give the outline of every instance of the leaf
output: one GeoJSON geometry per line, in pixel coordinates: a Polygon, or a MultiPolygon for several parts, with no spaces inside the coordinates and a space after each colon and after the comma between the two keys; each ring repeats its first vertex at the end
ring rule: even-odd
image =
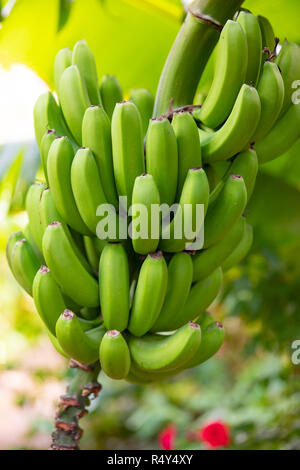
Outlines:
{"type": "Polygon", "coordinates": [[[71,12],[72,6],[74,0],[59,0],[59,13],[58,26],[57,30],[59,31],[64,27],[68,20],[71,12]]]}
{"type": "Polygon", "coordinates": [[[59,8],[60,4],[58,0],[19,0],[4,23],[0,33],[0,62],[6,67],[15,62],[26,64],[31,68],[53,88],[53,64],[55,56],[59,49],[66,47],[72,48],[78,40],[86,39],[96,57],[99,79],[106,73],[117,75],[125,91],[137,87],[145,87],[155,92],[161,71],[171,46],[181,25],[182,16],[173,14],[167,14],[167,5],[171,13],[175,7],[179,14],[182,10],[177,0],[150,1],[116,0],[77,0],[73,2],[71,14],[61,30],[57,34],[57,26],[59,22],[59,8]]]}

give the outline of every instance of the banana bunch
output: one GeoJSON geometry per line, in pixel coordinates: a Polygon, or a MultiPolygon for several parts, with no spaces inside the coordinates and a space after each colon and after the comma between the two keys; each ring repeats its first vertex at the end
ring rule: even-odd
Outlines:
{"type": "Polygon", "coordinates": [[[300,106],[292,103],[292,84],[300,75],[300,47],[286,41],[277,57],[273,29],[267,19],[242,10],[235,20],[229,20],[222,30],[217,48],[215,74],[208,94],[201,108],[189,105],[152,120],[154,97],[145,89],[133,89],[126,102],[120,83],[113,75],[104,76],[99,87],[94,56],[85,41],[78,42],[72,51],[63,48],[55,57],[54,74],[58,102],[50,92],[39,97],[34,110],[35,132],[46,182],[32,184],[26,199],[28,224],[24,231],[12,234],[7,243],[7,258],[15,279],[33,298],[38,312],[56,349],[62,354],[83,363],[100,361],[103,371],[112,378],[143,384],[164,380],[186,369],[202,364],[218,351],[224,341],[224,329],[207,311],[220,292],[224,272],[242,260],[251,248],[254,233],[243,214],[254,189],[259,165],[279,156],[300,137],[300,106]],[[98,232],[108,224],[104,212],[116,215],[114,231],[98,232]],[[158,208],[157,224],[153,219],[152,207],[158,208]],[[202,207],[200,224],[196,223],[198,207],[202,207]],[[171,208],[172,216],[166,217],[165,207],[171,208]],[[141,217],[144,213],[146,224],[141,229],[141,217]]]}

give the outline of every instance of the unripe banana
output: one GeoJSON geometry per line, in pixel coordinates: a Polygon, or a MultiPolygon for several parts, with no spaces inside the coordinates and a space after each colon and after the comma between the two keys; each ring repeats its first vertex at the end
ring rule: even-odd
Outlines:
{"type": "Polygon", "coordinates": [[[88,95],[90,101],[92,105],[97,105],[101,104],[101,99],[99,89],[97,71],[94,55],[88,46],[85,40],[77,42],[74,47],[72,55],[72,63],[77,66],[84,82],[85,82],[88,95]]]}
{"type": "Polygon", "coordinates": [[[255,186],[258,169],[258,160],[257,155],[254,149],[249,149],[249,150],[242,152],[236,156],[229,170],[231,174],[240,175],[243,177],[247,192],[247,202],[249,201],[253,192],[255,186]]]}
{"type": "Polygon", "coordinates": [[[139,254],[145,255],[156,251],[159,242],[160,232],[160,215],[158,220],[152,220],[152,213],[153,205],[160,206],[160,195],[156,184],[152,175],[144,174],[136,178],[133,189],[132,200],[132,207],[129,215],[132,215],[131,227],[132,231],[131,235],[134,251],[139,254]],[[147,226],[143,233],[141,218],[144,224],[147,220],[147,226]]]}
{"type": "Polygon", "coordinates": [[[263,64],[263,70],[257,88],[261,103],[261,115],[259,124],[254,134],[251,138],[251,142],[257,142],[267,134],[271,130],[281,111],[283,105],[285,89],[284,88],[284,83],[279,69],[277,64],[268,61],[263,64]]]}
{"type": "Polygon", "coordinates": [[[300,136],[300,104],[292,104],[287,111],[275,124],[270,132],[261,140],[256,144],[254,148],[257,154],[259,164],[262,164],[272,160],[282,155],[286,152],[293,146],[300,136]]]}
{"type": "Polygon", "coordinates": [[[13,233],[12,233],[9,237],[7,241],[6,248],[6,257],[11,271],[13,271],[12,262],[12,255],[16,242],[21,240],[25,239],[24,233],[20,231],[17,232],[13,233]]]}
{"type": "Polygon", "coordinates": [[[219,267],[221,266],[224,261],[232,252],[243,238],[246,223],[244,217],[241,217],[234,225],[223,239],[211,247],[201,251],[192,257],[193,267],[193,282],[197,282],[205,279],[219,267]]]}
{"type": "Polygon", "coordinates": [[[79,70],[75,64],[65,69],[61,77],[59,88],[59,97],[62,110],[68,126],[74,137],[79,145],[82,146],[82,122],[86,109],[91,105],[85,83],[83,80],[79,70]]]}
{"type": "Polygon", "coordinates": [[[230,115],[225,123],[219,130],[212,134],[208,134],[207,138],[200,140],[203,160],[208,163],[229,159],[244,149],[249,142],[257,127],[260,119],[261,109],[260,99],[257,91],[254,87],[244,84],[241,88],[236,101],[230,115]]]}
{"type": "Polygon", "coordinates": [[[15,278],[20,285],[28,294],[32,296],[32,286],[34,278],[41,264],[29,242],[25,239],[19,239],[15,244],[13,249],[11,253],[11,258],[12,272],[15,278]]]}
{"type": "Polygon", "coordinates": [[[206,218],[204,224],[204,248],[208,248],[221,240],[226,235],[243,213],[247,200],[247,190],[242,176],[230,174],[221,192],[215,202],[209,206],[206,218]]]}
{"type": "Polygon", "coordinates": [[[49,268],[42,266],[36,274],[33,283],[32,291],[36,308],[42,320],[51,333],[55,336],[56,334],[56,323],[61,314],[66,308],[65,302],[60,289],[50,272],[49,268]]]}
{"type": "Polygon", "coordinates": [[[154,107],[154,98],[152,94],[149,90],[145,89],[130,89],[130,100],[136,105],[140,112],[142,120],[143,130],[143,135],[146,136],[150,120],[152,116],[154,107]]]}
{"type": "Polygon", "coordinates": [[[202,166],[202,162],[201,149],[198,129],[193,117],[189,112],[182,112],[174,114],[172,123],[177,140],[178,154],[178,177],[177,198],[179,198],[189,169],[202,166]]]}
{"type": "Polygon", "coordinates": [[[63,223],[63,220],[56,208],[52,195],[51,191],[48,187],[42,191],[39,207],[39,215],[42,228],[42,234],[50,224],[57,221],[63,223]]]}
{"type": "Polygon", "coordinates": [[[146,141],[146,161],[147,173],[152,175],[157,185],[160,195],[161,203],[165,203],[172,205],[175,200],[177,190],[178,178],[178,154],[176,137],[172,126],[167,118],[158,118],[150,121],[146,141]]]}
{"type": "Polygon", "coordinates": [[[97,164],[102,185],[107,201],[112,204],[117,208],[118,206],[118,196],[114,177],[112,151],[111,126],[109,118],[103,108],[99,106],[95,106],[87,109],[84,115],[82,126],[82,142],[84,147],[90,148],[94,155],[97,164]]]}
{"type": "Polygon", "coordinates": [[[71,168],[74,157],[74,153],[71,145],[69,141],[66,137],[62,137],[56,139],[52,144],[49,151],[47,165],[49,182],[54,202],[57,209],[67,224],[82,234],[89,236],[90,232],[82,219],[77,208],[72,189],[71,182],[71,168]]]}
{"type": "Polygon", "coordinates": [[[43,251],[47,265],[56,281],[67,295],[79,305],[90,307],[95,307],[99,305],[98,287],[97,282],[85,268],[76,253],[72,244],[61,223],[55,222],[47,227],[43,239],[43,251]]]}
{"type": "Polygon", "coordinates": [[[179,203],[179,207],[170,225],[163,226],[162,231],[162,238],[159,245],[161,250],[167,252],[179,252],[188,249],[187,245],[195,240],[199,236],[203,226],[204,218],[207,212],[209,196],[209,186],[205,171],[201,168],[191,168],[188,172],[183,188],[179,203]],[[199,206],[201,210],[199,211],[199,206]]]}
{"type": "Polygon", "coordinates": [[[232,267],[239,264],[247,255],[252,245],[253,241],[253,229],[251,225],[247,224],[245,230],[244,234],[241,240],[236,247],[232,252],[225,260],[222,264],[222,268],[224,272],[228,270],[232,267]]]}
{"type": "Polygon", "coordinates": [[[96,235],[96,228],[100,218],[96,215],[98,207],[107,203],[102,186],[98,171],[97,165],[95,159],[91,150],[82,148],[78,150],[73,160],[71,168],[71,182],[73,193],[79,213],[84,222],[91,232],[96,235]]]}
{"type": "Polygon", "coordinates": [[[70,134],[64,121],[62,113],[60,108],[57,104],[54,97],[49,91],[39,96],[34,107],[34,121],[35,135],[38,146],[40,147],[41,141],[44,135],[47,131],[54,128],[58,136],[69,136],[70,134]]]}
{"type": "MultiPolygon", "coordinates": [[[[274,52],[273,51],[275,47],[275,34],[272,26],[268,19],[264,16],[258,15],[257,18],[259,22],[260,27],[262,36],[262,47],[263,49],[268,48],[270,52],[274,52]]],[[[268,60],[268,54],[264,54],[263,58],[268,60]]]]}
{"type": "Polygon", "coordinates": [[[134,384],[143,385],[154,383],[156,382],[161,383],[177,375],[181,372],[181,369],[173,369],[170,371],[165,372],[155,371],[155,372],[147,370],[143,370],[139,368],[135,364],[131,364],[130,370],[126,378],[126,382],[127,381],[134,384]]]}
{"type": "Polygon", "coordinates": [[[169,371],[180,368],[193,357],[201,342],[201,329],[199,325],[190,322],[171,335],[165,336],[161,335],[149,334],[141,338],[130,336],[128,341],[131,357],[134,364],[143,370],[150,371],[158,371],[160,372],[169,371]]]}
{"type": "Polygon", "coordinates": [[[41,141],[40,148],[41,159],[43,171],[44,171],[45,178],[47,185],[49,185],[47,167],[47,163],[49,150],[51,146],[51,145],[56,138],[57,136],[55,130],[50,129],[52,130],[47,131],[44,135],[41,141]]]}
{"type": "Polygon", "coordinates": [[[102,79],[100,87],[101,101],[102,99],[103,106],[110,120],[111,120],[113,113],[115,107],[117,103],[121,102],[123,99],[123,92],[120,84],[116,77],[112,75],[105,75],[102,79]]]}
{"type": "Polygon", "coordinates": [[[193,321],[211,305],[217,296],[221,288],[223,276],[221,268],[218,268],[207,278],[194,284],[191,289],[183,309],[180,310],[180,314],[171,322],[170,321],[169,330],[174,330],[183,326],[189,321],[193,321]]]}
{"type": "Polygon", "coordinates": [[[116,329],[121,332],[127,328],[129,316],[129,271],[128,258],[124,247],[120,244],[108,244],[104,249],[101,255],[99,267],[99,286],[101,310],[105,326],[108,330],[116,329]]]}
{"type": "Polygon", "coordinates": [[[201,330],[203,333],[205,329],[210,325],[214,324],[215,322],[214,317],[208,312],[204,312],[196,321],[195,323],[199,324],[201,328],[201,330]]]}
{"type": "Polygon", "coordinates": [[[71,359],[70,358],[65,352],[60,345],[56,337],[49,332],[51,331],[47,331],[48,336],[53,346],[58,353],[67,359],[71,359]]]}
{"type": "Polygon", "coordinates": [[[222,323],[217,322],[209,325],[202,330],[202,339],[201,343],[199,347],[195,353],[193,358],[189,362],[185,364],[185,368],[192,368],[197,366],[203,363],[215,355],[222,345],[224,341],[224,329],[222,323]]]}
{"type": "Polygon", "coordinates": [[[223,29],[217,47],[216,68],[212,85],[200,111],[195,113],[207,127],[216,128],[226,120],[231,112],[240,89],[245,80],[247,68],[247,60],[248,54],[246,37],[240,24],[234,21],[228,20],[223,29]]]}
{"type": "Polygon", "coordinates": [[[30,228],[29,223],[24,227],[23,232],[24,234],[23,238],[25,238],[29,243],[33,249],[37,257],[41,263],[42,264],[44,263],[44,259],[43,255],[39,249],[38,248],[33,238],[30,228]]]}
{"type": "Polygon", "coordinates": [[[113,158],[114,171],[116,184],[119,196],[127,196],[128,200],[128,206],[130,206],[132,194],[135,178],[145,172],[144,151],[141,116],[136,106],[131,102],[121,102],[116,105],[112,118],[112,136],[113,158]]]}
{"type": "Polygon", "coordinates": [[[88,261],[90,265],[93,269],[95,273],[97,273],[99,268],[99,264],[100,256],[97,250],[96,250],[93,238],[86,236],[84,238],[84,242],[85,250],[88,261]]]}
{"type": "Polygon", "coordinates": [[[285,40],[278,56],[276,59],[276,63],[280,69],[284,84],[285,90],[283,103],[279,118],[283,117],[288,110],[292,104],[292,96],[295,91],[295,88],[293,88],[293,82],[300,79],[300,47],[296,44],[285,40]]]}
{"type": "Polygon", "coordinates": [[[166,294],[168,278],[168,269],[164,258],[162,252],[158,252],[148,255],[143,263],[140,271],[134,296],[128,329],[134,335],[139,337],[142,336],[150,330],[159,316],[166,294]]]}
{"type": "Polygon", "coordinates": [[[152,332],[160,332],[169,331],[172,324],[180,314],[188,297],[192,283],[193,275],[193,265],[191,257],[187,252],[175,254],[171,259],[168,266],[168,281],[166,294],[163,306],[157,319],[151,329],[152,332]]]}
{"type": "Polygon", "coordinates": [[[67,354],[73,359],[81,363],[88,364],[94,363],[99,357],[99,347],[105,332],[104,326],[100,326],[95,329],[88,332],[84,332],[76,315],[69,310],[65,310],[59,318],[56,324],[56,336],[60,345],[67,354]]]}
{"type": "Polygon", "coordinates": [[[237,21],[242,27],[246,37],[247,42],[248,54],[248,63],[246,75],[245,79],[245,83],[252,84],[254,87],[257,83],[260,73],[262,61],[262,51],[263,47],[262,42],[262,36],[259,22],[256,16],[251,13],[247,11],[241,11],[238,16],[237,21]]]}
{"type": "Polygon", "coordinates": [[[131,360],[128,346],[124,338],[120,332],[116,330],[107,331],[102,340],[100,346],[99,354],[101,367],[105,374],[111,378],[118,380],[126,378],[129,372],[131,360]]]}
{"type": "Polygon", "coordinates": [[[54,65],[54,80],[55,88],[59,97],[59,86],[61,77],[65,69],[72,65],[72,53],[70,49],[66,48],[59,50],[55,58],[54,65]]]}
{"type": "Polygon", "coordinates": [[[35,243],[42,254],[42,241],[43,233],[42,226],[40,218],[39,210],[39,206],[43,191],[47,186],[44,184],[40,184],[36,183],[31,185],[27,193],[26,200],[26,210],[28,215],[29,223],[30,230],[35,243]]]}

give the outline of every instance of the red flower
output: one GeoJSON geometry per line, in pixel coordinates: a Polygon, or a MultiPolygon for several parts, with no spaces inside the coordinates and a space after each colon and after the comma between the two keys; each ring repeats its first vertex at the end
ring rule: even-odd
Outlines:
{"type": "Polygon", "coordinates": [[[211,448],[215,449],[216,448],[229,446],[231,441],[230,436],[230,429],[228,425],[224,422],[219,420],[220,421],[216,421],[210,422],[204,425],[198,432],[198,439],[204,442],[211,448]]]}
{"type": "Polygon", "coordinates": [[[175,450],[175,441],[177,434],[177,429],[175,425],[168,425],[159,435],[159,444],[161,449],[164,450],[175,450]]]}

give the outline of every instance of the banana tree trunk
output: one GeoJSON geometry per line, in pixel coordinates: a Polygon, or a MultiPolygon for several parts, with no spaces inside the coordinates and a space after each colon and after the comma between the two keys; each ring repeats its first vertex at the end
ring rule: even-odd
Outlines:
{"type": "Polygon", "coordinates": [[[244,0],[195,0],[190,6],[186,19],[176,39],[165,64],[158,87],[154,111],[154,116],[156,118],[168,112],[171,106],[177,108],[192,104],[200,78],[211,54],[218,40],[220,32],[225,22],[232,17],[242,4],[244,0]]]}

